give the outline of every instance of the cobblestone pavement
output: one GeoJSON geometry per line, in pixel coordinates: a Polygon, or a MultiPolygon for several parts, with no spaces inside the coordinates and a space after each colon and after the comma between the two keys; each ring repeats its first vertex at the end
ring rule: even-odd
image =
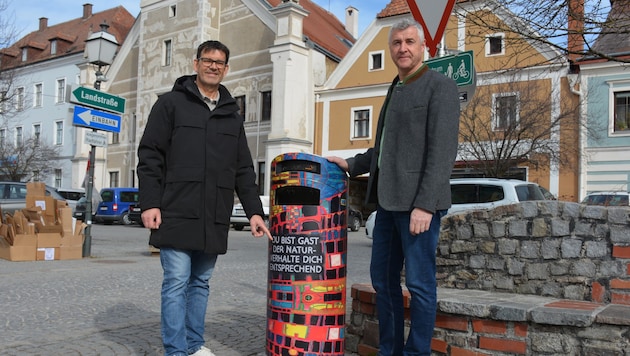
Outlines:
{"type": "MultiPolygon", "coordinates": [[[[160,336],[160,294],[161,272],[158,254],[151,254],[147,248],[148,231],[136,226],[94,225],[92,229],[91,257],[79,260],[59,261],[11,262],[0,259],[0,355],[159,355],[163,354],[160,336]]],[[[231,232],[229,252],[220,257],[210,284],[211,293],[206,320],[206,344],[217,356],[264,355],[266,312],[267,256],[266,241],[252,238],[249,231],[231,232]]],[[[369,283],[368,271],[370,243],[362,229],[355,233],[349,233],[349,275],[347,285],[348,296],[352,283],[369,283]]]]}

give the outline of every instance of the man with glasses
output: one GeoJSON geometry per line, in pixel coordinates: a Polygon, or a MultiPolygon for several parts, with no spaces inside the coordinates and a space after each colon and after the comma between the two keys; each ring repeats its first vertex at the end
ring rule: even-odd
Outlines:
{"type": "Polygon", "coordinates": [[[271,236],[263,220],[264,214],[256,183],[256,175],[238,107],[235,100],[221,82],[228,71],[229,49],[219,41],[206,41],[199,46],[193,64],[196,74],[180,77],[174,84],[172,91],[160,96],[150,112],[147,124],[138,148],[139,163],[137,168],[143,225],[151,230],[150,244],[160,249],[160,258],[163,271],[161,298],[161,328],[165,355],[214,355],[204,344],[205,318],[209,292],[209,281],[218,255],[226,253],[231,211],[236,191],[250,222],[253,237],[271,236]]]}

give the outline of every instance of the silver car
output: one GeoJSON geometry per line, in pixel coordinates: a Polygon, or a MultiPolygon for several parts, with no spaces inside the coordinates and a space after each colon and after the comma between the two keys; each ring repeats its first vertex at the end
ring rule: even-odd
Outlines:
{"type": "MultiPolygon", "coordinates": [[[[21,210],[26,208],[26,198],[27,190],[26,183],[22,182],[10,182],[2,181],[0,184],[0,207],[3,214],[7,213],[12,214],[16,211],[21,210]]],[[[65,201],[64,197],[59,194],[54,187],[46,186],[46,195],[51,196],[55,199],[65,201]]]]}

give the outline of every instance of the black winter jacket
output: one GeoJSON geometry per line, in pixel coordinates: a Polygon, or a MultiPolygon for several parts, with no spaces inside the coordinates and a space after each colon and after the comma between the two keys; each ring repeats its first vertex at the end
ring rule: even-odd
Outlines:
{"type": "Polygon", "coordinates": [[[264,215],[255,181],[256,177],[243,126],[243,118],[238,114],[239,107],[227,89],[221,85],[219,89],[220,97],[215,110],[210,110],[199,91],[194,76],[182,76],[176,81],[172,91],[160,96],[151,110],[138,150],[138,162],[137,172],[139,179],[140,203],[142,211],[152,208],[161,209],[162,223],[160,228],[151,232],[150,244],[158,248],[167,247],[189,250],[201,250],[209,254],[226,254],[230,217],[236,191],[248,216],[264,215]]]}

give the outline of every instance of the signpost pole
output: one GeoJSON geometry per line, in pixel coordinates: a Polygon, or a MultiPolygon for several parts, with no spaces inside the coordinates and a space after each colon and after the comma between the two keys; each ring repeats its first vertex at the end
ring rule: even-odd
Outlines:
{"type": "MultiPolygon", "coordinates": [[[[92,195],[94,183],[93,182],[94,175],[95,155],[96,146],[92,144],[89,155],[88,168],[88,176],[86,190],[86,215],[85,219],[87,225],[84,232],[85,240],[83,246],[83,250],[82,257],[91,257],[91,231],[93,210],[92,207],[92,195]]],[[[96,128],[92,130],[96,133],[96,128]]]]}

